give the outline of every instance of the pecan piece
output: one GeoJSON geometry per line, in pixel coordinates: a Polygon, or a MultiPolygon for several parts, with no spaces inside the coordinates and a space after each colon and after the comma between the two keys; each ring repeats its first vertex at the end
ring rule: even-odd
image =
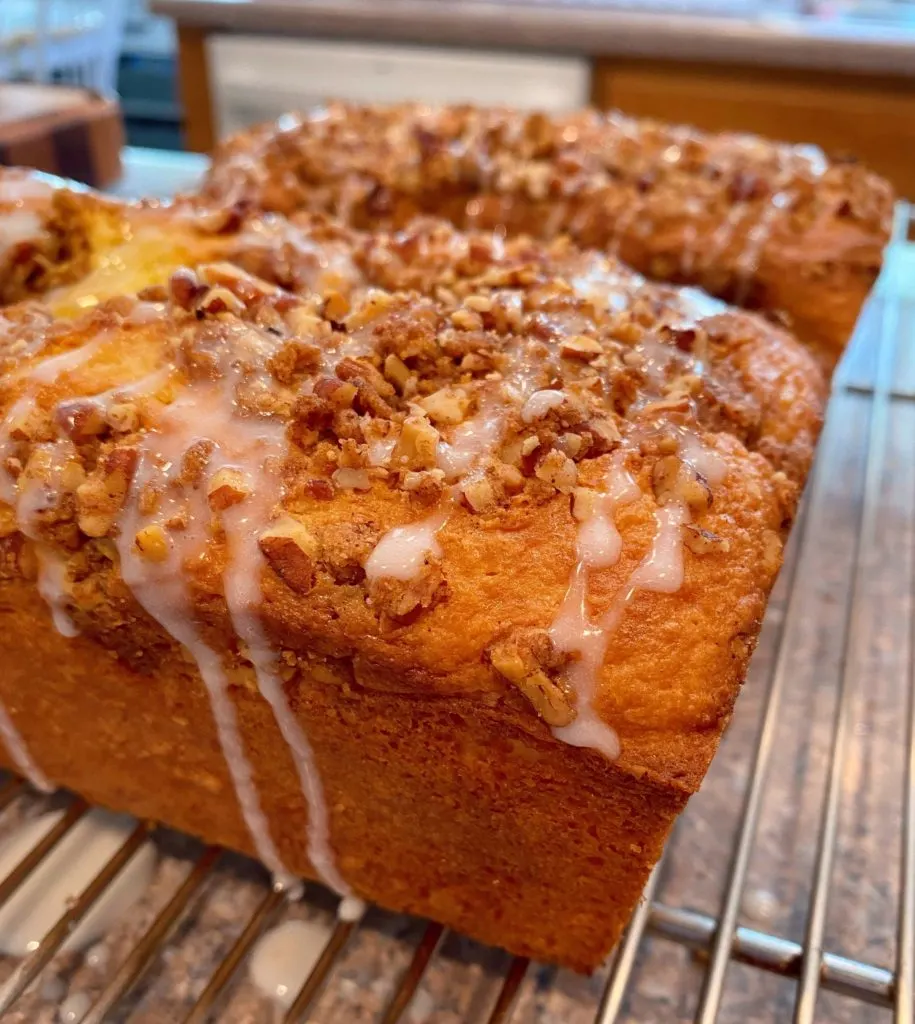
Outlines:
{"type": "Polygon", "coordinates": [[[244,500],[250,492],[249,484],[244,473],[236,468],[224,467],[214,473],[207,487],[207,497],[210,508],[214,511],[222,511],[244,500]]]}
{"type": "Polygon", "coordinates": [[[558,727],[569,725],[577,716],[570,693],[557,676],[567,660],[557,649],[545,630],[518,630],[513,636],[493,643],[487,651],[488,659],[497,672],[521,691],[544,721],[551,726],[558,727]]]}
{"type": "Polygon", "coordinates": [[[699,513],[707,511],[712,503],[712,495],[708,484],[702,474],[688,465],[675,455],[668,455],[659,459],[652,468],[652,486],[659,504],[663,505],[678,500],[685,502],[692,512],[699,513]]]}
{"type": "Polygon", "coordinates": [[[87,536],[98,538],[106,536],[113,529],[118,515],[126,499],[128,491],[138,460],[138,451],[132,448],[116,448],[101,458],[95,470],[86,481],[77,488],[76,494],[79,529],[87,536]]]}
{"type": "Polygon", "coordinates": [[[139,530],[135,536],[134,543],[143,558],[149,561],[159,563],[163,562],[168,558],[170,547],[168,538],[163,528],[159,524],[153,523],[139,530]]]}
{"type": "Polygon", "coordinates": [[[393,452],[392,465],[415,470],[432,469],[436,464],[437,448],[440,436],[437,430],[422,416],[411,416],[404,421],[401,433],[393,452]]]}
{"type": "Polygon", "coordinates": [[[90,399],[73,399],[61,403],[56,409],[55,419],[62,432],[77,444],[88,441],[104,432],[106,425],[104,413],[100,404],[90,399]]]}
{"type": "Polygon", "coordinates": [[[282,520],[262,533],[258,540],[259,547],[271,567],[292,590],[299,594],[305,595],[313,588],[319,548],[317,539],[303,524],[290,517],[282,520]]]}
{"type": "Polygon", "coordinates": [[[730,549],[730,542],[726,539],[719,536],[713,532],[693,524],[684,524],[682,528],[685,546],[695,554],[702,555],[716,551],[726,554],[730,549]]]}

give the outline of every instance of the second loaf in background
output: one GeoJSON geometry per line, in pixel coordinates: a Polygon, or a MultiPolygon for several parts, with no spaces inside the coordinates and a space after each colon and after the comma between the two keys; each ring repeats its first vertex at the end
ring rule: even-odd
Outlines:
{"type": "Polygon", "coordinates": [[[767,312],[813,347],[827,370],[837,363],[878,271],[891,224],[893,197],[889,184],[855,163],[830,161],[816,147],[779,144],[751,136],[716,134],[590,110],[551,116],[465,106],[435,108],[417,104],[381,107],[334,103],[299,116],[288,116],[230,139],[217,152],[203,192],[208,196],[286,213],[301,209],[328,211],[359,227],[401,227],[418,213],[435,214],[464,227],[504,230],[548,239],[566,233],[580,246],[608,251],[650,277],[696,285],[732,303],[767,312]]]}

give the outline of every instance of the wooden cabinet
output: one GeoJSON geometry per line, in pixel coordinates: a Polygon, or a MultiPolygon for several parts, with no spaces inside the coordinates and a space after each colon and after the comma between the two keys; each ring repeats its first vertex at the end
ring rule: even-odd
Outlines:
{"type": "Polygon", "coordinates": [[[746,131],[797,142],[816,143],[829,153],[851,153],[892,181],[902,196],[915,197],[915,79],[749,66],[608,58],[595,61],[592,97],[596,105],[619,108],[635,115],[693,124],[704,129],[746,131]]]}

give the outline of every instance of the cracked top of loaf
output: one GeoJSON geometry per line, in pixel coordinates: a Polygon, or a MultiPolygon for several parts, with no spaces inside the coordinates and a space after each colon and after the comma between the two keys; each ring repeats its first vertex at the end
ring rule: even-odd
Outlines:
{"type": "Polygon", "coordinates": [[[566,233],[579,244],[618,254],[638,270],[659,279],[695,283],[735,304],[765,310],[815,346],[826,365],[834,365],[849,336],[862,302],[878,272],[892,221],[893,195],[888,183],[853,162],[828,160],[816,147],[780,144],[745,135],[715,134],[593,110],[554,115],[462,106],[436,107],[410,103],[387,107],[333,103],[300,115],[291,115],[231,138],[217,152],[202,194],[222,202],[243,202],[265,211],[327,211],[359,227],[402,227],[421,212],[441,216],[464,228],[498,229],[550,238],[566,233]]]}
{"type": "Polygon", "coordinates": [[[238,684],[253,686],[251,659],[276,658],[290,688],[318,677],[350,694],[377,688],[424,696],[473,697],[474,713],[493,714],[544,743],[566,740],[690,790],[700,781],[743,676],[820,426],[824,380],[810,354],[782,330],[690,291],[650,284],[609,256],[422,222],[396,234],[364,234],[309,215],[294,221],[221,212],[208,219],[184,208],[120,207],[73,195],[54,200],[80,228],[85,257],[44,298],[7,307],[0,339],[0,573],[36,579],[61,629],[95,639],[140,673],[180,654],[175,637],[197,656],[221,658],[238,684]],[[104,241],[90,226],[101,215],[104,241]]]}

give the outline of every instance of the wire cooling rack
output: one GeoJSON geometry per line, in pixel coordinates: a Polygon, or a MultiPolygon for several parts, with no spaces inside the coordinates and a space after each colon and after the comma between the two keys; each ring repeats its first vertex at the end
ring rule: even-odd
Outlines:
{"type": "MultiPolygon", "coordinates": [[[[910,206],[901,205],[885,270],[836,382],[819,454],[743,697],[706,784],[681,820],[616,952],[591,980],[478,946],[431,924],[370,910],[359,922],[340,919],[328,894],[314,887],[295,905],[265,885],[260,869],[218,849],[195,847],[145,823],[134,823],[120,848],[24,960],[5,963],[8,978],[0,990],[2,1021],[162,1022],[355,1021],[505,1024],[666,1024],[670,1022],[914,1023],[915,1019],[915,678],[912,615],[915,596],[915,224],[910,206]],[[159,902],[133,914],[114,955],[88,978],[62,948],[67,937],[144,843],[164,837],[165,878],[158,877],[159,902]],[[244,962],[264,930],[292,915],[320,925],[304,985],[279,1008],[253,997],[244,962]],[[79,1011],[61,1010],[62,976],[84,985],[79,1011]]],[[[0,884],[0,909],[90,809],[78,798],[63,798],[63,816],[0,884]]],[[[0,831],[21,805],[46,806],[20,779],[0,786],[0,831]]]]}

